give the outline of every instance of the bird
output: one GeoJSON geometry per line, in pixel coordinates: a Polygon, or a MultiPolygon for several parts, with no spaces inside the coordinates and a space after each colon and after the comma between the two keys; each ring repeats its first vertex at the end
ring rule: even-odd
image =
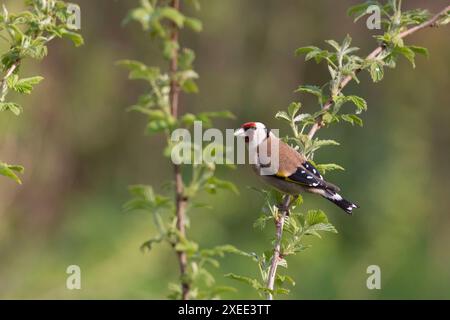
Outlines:
{"type": "Polygon", "coordinates": [[[351,215],[354,209],[359,208],[358,205],[345,199],[339,194],[340,188],[329,182],[325,181],[317,168],[302,154],[289,145],[278,138],[262,122],[246,122],[233,134],[237,137],[244,138],[247,145],[250,149],[254,150],[252,166],[254,170],[262,179],[262,180],[283,193],[296,197],[302,193],[306,192],[319,195],[333,203],[347,213],[351,215]],[[267,161],[271,162],[275,160],[278,160],[278,167],[269,174],[262,174],[262,169],[267,166],[267,161]],[[271,145],[278,146],[278,159],[271,154],[271,145]],[[266,151],[268,160],[262,161],[263,156],[261,151],[264,146],[266,151]]]}

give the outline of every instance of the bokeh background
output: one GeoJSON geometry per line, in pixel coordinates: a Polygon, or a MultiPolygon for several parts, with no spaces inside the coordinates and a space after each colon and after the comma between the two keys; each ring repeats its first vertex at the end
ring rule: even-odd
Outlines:
{"type": "MultiPolygon", "coordinates": [[[[178,266],[172,250],[166,245],[157,246],[149,253],[142,253],[138,248],[153,232],[151,217],[140,213],[123,214],[121,207],[128,198],[127,185],[140,183],[151,184],[159,191],[172,176],[171,166],[161,154],[164,141],[160,136],[144,136],[145,120],[141,115],[124,111],[146,87],[142,84],[128,81],[125,71],[113,64],[123,58],[140,59],[151,65],[161,62],[158,49],[136,24],[123,27],[121,23],[128,10],[137,4],[137,0],[77,0],[82,9],[82,31],[86,44],[75,50],[69,42],[59,40],[51,45],[48,56],[41,64],[29,60],[22,69],[24,75],[44,74],[45,79],[28,98],[20,98],[26,110],[20,118],[7,113],[0,114],[0,153],[3,161],[23,164],[26,168],[22,187],[6,179],[0,179],[0,298],[56,298],[60,299],[91,298],[151,299],[167,297],[167,283],[178,279],[178,266]],[[82,290],[68,291],[65,286],[67,265],[78,264],[82,270],[82,290]]],[[[326,211],[340,234],[307,240],[314,247],[289,260],[289,273],[298,282],[288,298],[306,299],[450,298],[450,152],[449,66],[450,54],[449,29],[444,28],[423,31],[412,36],[407,42],[430,48],[430,58],[418,57],[416,70],[406,61],[401,61],[396,70],[387,70],[384,82],[373,84],[367,74],[361,75],[362,85],[349,85],[346,91],[367,98],[369,111],[363,114],[364,128],[341,124],[319,132],[320,138],[335,138],[342,146],[325,148],[315,157],[318,162],[336,162],[346,167],[346,171],[332,173],[327,177],[341,186],[347,196],[362,206],[352,218],[321,199],[305,195],[305,208],[320,208],[326,211]],[[373,264],[380,265],[382,273],[382,290],[366,289],[366,267],[373,264]]],[[[374,33],[361,22],[355,25],[346,14],[346,8],[359,1],[253,0],[202,1],[202,10],[195,14],[204,21],[204,33],[182,32],[182,42],[197,51],[196,69],[200,74],[200,95],[182,98],[182,111],[231,110],[238,119],[218,122],[219,128],[235,128],[245,121],[260,120],[286,134],[288,129],[272,116],[293,101],[301,99],[307,111],[313,111],[313,101],[292,92],[300,83],[321,84],[328,78],[326,67],[304,62],[293,54],[297,47],[308,45],[324,46],[324,39],[342,40],[348,32],[364,55],[375,47],[374,33]]],[[[215,208],[195,210],[191,215],[192,225],[188,235],[205,247],[228,243],[247,251],[262,252],[270,246],[273,228],[270,224],[264,232],[253,229],[252,224],[260,214],[262,198],[246,186],[261,186],[259,181],[246,166],[233,171],[219,168],[219,177],[227,177],[239,186],[240,196],[225,192],[203,198],[215,208]]],[[[221,269],[215,272],[218,284],[235,286],[239,292],[227,294],[223,298],[258,298],[253,290],[222,276],[230,272],[246,275],[257,275],[257,266],[243,257],[231,256],[222,260],[221,269]]],[[[412,1],[405,2],[406,7],[424,7],[433,12],[448,4],[448,0],[412,1]]],[[[19,8],[21,1],[4,1],[11,11],[19,8]]]]}

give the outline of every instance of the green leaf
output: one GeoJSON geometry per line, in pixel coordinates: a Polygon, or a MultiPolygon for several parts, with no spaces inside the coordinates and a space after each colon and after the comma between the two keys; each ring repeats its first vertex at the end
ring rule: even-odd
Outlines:
{"type": "Polygon", "coordinates": [[[424,47],[414,46],[408,46],[408,48],[412,50],[414,53],[423,55],[427,57],[429,57],[429,53],[428,49],[424,47]]]}
{"type": "Polygon", "coordinates": [[[306,213],[305,221],[306,225],[304,226],[307,227],[312,226],[321,223],[328,223],[328,219],[326,215],[323,211],[319,210],[309,210],[307,214],[306,213]]]}
{"type": "Polygon", "coordinates": [[[154,213],[159,210],[163,209],[167,209],[172,207],[172,201],[170,198],[155,194],[153,189],[151,186],[141,185],[133,185],[128,188],[130,193],[133,197],[131,200],[124,204],[123,208],[125,212],[133,211],[138,210],[142,210],[154,213]]]}
{"type": "Polygon", "coordinates": [[[193,50],[185,48],[182,49],[180,53],[178,59],[178,64],[180,69],[183,70],[188,70],[192,69],[192,66],[195,59],[195,53],[193,50]]]}
{"type": "Polygon", "coordinates": [[[352,114],[345,114],[340,117],[345,121],[351,123],[352,125],[356,124],[362,127],[363,126],[363,122],[361,118],[356,115],[352,114]]]}
{"type": "Polygon", "coordinates": [[[1,162],[0,163],[0,175],[7,177],[13,180],[19,184],[23,184],[22,183],[20,179],[17,175],[17,173],[22,174],[23,174],[24,170],[25,169],[21,166],[15,165],[9,165],[5,163],[1,162]]]}
{"type": "Polygon", "coordinates": [[[346,99],[354,104],[357,108],[357,112],[359,112],[367,110],[367,102],[362,98],[358,96],[354,95],[349,95],[351,96],[347,96],[346,99]]]}
{"type": "Polygon", "coordinates": [[[233,287],[227,286],[216,286],[210,291],[209,295],[212,299],[217,298],[220,294],[232,292],[237,292],[237,289],[233,287]]]}
{"type": "Polygon", "coordinates": [[[119,60],[116,64],[124,67],[130,71],[129,78],[132,80],[137,80],[156,81],[160,75],[160,69],[156,67],[149,67],[143,63],[135,60],[119,60]]]}
{"type": "Polygon", "coordinates": [[[313,235],[321,238],[319,232],[323,231],[324,232],[328,232],[337,233],[337,231],[333,225],[328,222],[328,219],[324,212],[320,210],[309,210],[305,217],[305,225],[304,227],[306,235],[313,235]]]}
{"type": "Polygon", "coordinates": [[[436,22],[436,23],[438,26],[442,26],[446,25],[450,23],[450,12],[446,12],[448,13],[445,15],[436,22]]]}
{"type": "Polygon", "coordinates": [[[364,3],[355,5],[350,7],[347,11],[347,15],[351,17],[355,17],[356,15],[355,21],[360,18],[360,17],[365,15],[368,7],[375,4],[375,5],[379,5],[380,4],[376,1],[367,1],[364,3]]]}
{"type": "Polygon", "coordinates": [[[36,85],[40,83],[44,78],[40,76],[38,76],[27,78],[19,79],[17,75],[12,75],[14,76],[9,77],[7,83],[8,81],[8,87],[15,91],[19,93],[25,94],[29,94],[32,92],[34,85],[36,85]]]}
{"type": "Polygon", "coordinates": [[[301,103],[293,102],[288,107],[288,112],[291,117],[291,118],[295,117],[295,116],[301,107],[301,103]]]}
{"type": "Polygon", "coordinates": [[[257,280],[249,277],[237,275],[233,273],[229,273],[225,275],[225,277],[230,278],[237,281],[244,283],[252,287],[257,290],[260,290],[264,288],[264,286],[257,280]]]}
{"type": "Polygon", "coordinates": [[[331,46],[337,51],[340,51],[341,50],[341,46],[334,40],[326,40],[325,42],[331,46]]]}
{"type": "Polygon", "coordinates": [[[253,227],[262,230],[265,228],[267,221],[273,220],[273,217],[268,215],[262,215],[254,222],[253,227]]]}
{"type": "Polygon", "coordinates": [[[239,194],[239,191],[236,186],[232,182],[224,180],[222,180],[218,178],[213,176],[214,177],[209,178],[206,185],[206,190],[210,193],[216,193],[217,189],[221,189],[228,190],[236,194],[239,194]]]}
{"type": "Polygon", "coordinates": [[[412,64],[413,68],[415,68],[415,52],[409,47],[403,46],[405,47],[396,47],[394,51],[402,55],[412,64]]]}
{"type": "Polygon", "coordinates": [[[190,28],[191,29],[196,32],[200,32],[203,30],[203,26],[201,21],[199,19],[193,18],[186,18],[184,22],[185,26],[190,28]]]}
{"type": "Polygon", "coordinates": [[[179,252],[185,252],[189,255],[195,254],[198,250],[199,248],[198,244],[193,241],[192,241],[185,239],[180,239],[180,243],[179,241],[175,246],[175,250],[179,252]]]}
{"type": "Polygon", "coordinates": [[[295,92],[299,92],[308,93],[313,95],[321,99],[322,99],[323,95],[322,90],[320,87],[312,85],[300,85],[295,92]]]}
{"type": "Polygon", "coordinates": [[[328,172],[330,171],[339,170],[345,170],[342,166],[332,163],[328,164],[319,164],[316,166],[319,171],[324,175],[328,172]]]}
{"type": "Polygon", "coordinates": [[[175,23],[178,27],[183,27],[183,25],[185,21],[185,16],[175,9],[170,7],[164,7],[159,9],[159,12],[161,16],[170,20],[175,23]]]}
{"type": "Polygon", "coordinates": [[[281,286],[286,283],[288,283],[290,285],[295,286],[296,283],[295,282],[291,277],[287,275],[283,275],[277,274],[276,277],[276,281],[279,286],[281,286]]]}
{"type": "Polygon", "coordinates": [[[19,116],[23,109],[19,104],[11,102],[0,102],[0,111],[11,111],[14,115],[19,116]]]}
{"type": "Polygon", "coordinates": [[[340,144],[340,143],[334,140],[328,139],[324,140],[320,140],[316,138],[313,143],[314,145],[318,147],[329,146],[339,146],[340,144]]]}
{"type": "Polygon", "coordinates": [[[165,130],[169,129],[170,125],[169,124],[166,120],[156,120],[149,122],[147,126],[147,131],[149,134],[153,134],[165,131],[165,130]]]}
{"type": "Polygon", "coordinates": [[[294,123],[303,122],[305,123],[310,121],[314,122],[315,119],[310,115],[312,114],[303,113],[305,114],[300,114],[298,115],[293,119],[294,123]]]}
{"type": "Polygon", "coordinates": [[[181,118],[181,122],[187,126],[188,127],[192,126],[197,119],[197,118],[194,114],[190,113],[185,113],[181,118]]]}
{"type": "Polygon", "coordinates": [[[303,47],[296,49],[295,54],[296,55],[307,54],[311,52],[320,51],[321,51],[318,47],[312,46],[306,46],[308,47],[303,47]]]}
{"type": "Polygon", "coordinates": [[[235,254],[245,256],[249,256],[249,254],[243,251],[242,251],[231,245],[220,245],[222,246],[217,246],[211,249],[204,249],[200,251],[200,255],[203,257],[210,257],[215,256],[224,257],[225,254],[235,254]]]}
{"type": "Polygon", "coordinates": [[[370,64],[370,69],[369,71],[372,79],[375,83],[380,81],[383,79],[384,75],[384,71],[383,64],[380,62],[374,61],[374,62],[370,64]]]}
{"type": "Polygon", "coordinates": [[[275,116],[276,119],[281,119],[285,120],[289,122],[291,121],[291,117],[289,116],[287,112],[283,111],[279,111],[275,116]]]}
{"type": "Polygon", "coordinates": [[[189,80],[184,81],[181,86],[183,92],[190,94],[191,93],[198,93],[199,91],[199,89],[197,85],[194,81],[189,79],[189,80]]]}
{"type": "Polygon", "coordinates": [[[82,46],[84,44],[84,40],[82,36],[78,33],[71,31],[67,30],[63,28],[63,29],[60,30],[62,37],[69,39],[75,46],[76,47],[82,46]]]}
{"type": "Polygon", "coordinates": [[[152,248],[154,244],[160,243],[165,238],[161,237],[157,237],[159,238],[154,238],[147,241],[142,244],[140,248],[143,252],[147,251],[151,251],[152,248]]]}

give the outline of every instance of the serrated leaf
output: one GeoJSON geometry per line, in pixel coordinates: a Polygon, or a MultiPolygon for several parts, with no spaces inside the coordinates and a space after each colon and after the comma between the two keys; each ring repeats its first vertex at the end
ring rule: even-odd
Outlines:
{"type": "Polygon", "coordinates": [[[395,48],[395,52],[400,54],[404,56],[411,64],[413,67],[414,69],[415,67],[415,52],[409,47],[403,46],[405,47],[399,47],[395,48]]]}
{"type": "Polygon", "coordinates": [[[352,125],[356,124],[362,127],[363,125],[363,120],[359,117],[357,115],[351,114],[343,114],[345,115],[341,115],[341,117],[343,120],[348,122],[352,124],[352,125]]]}
{"type": "Polygon", "coordinates": [[[369,6],[374,4],[378,4],[378,2],[376,1],[367,1],[364,3],[355,5],[350,7],[347,11],[347,15],[351,17],[365,15],[366,11],[369,6]]]}
{"type": "Polygon", "coordinates": [[[233,273],[229,273],[223,276],[243,283],[244,283],[252,287],[257,290],[260,290],[264,288],[264,286],[257,280],[249,277],[237,275],[233,273]]]}
{"type": "Polygon", "coordinates": [[[17,75],[14,75],[7,79],[8,85],[8,87],[15,91],[19,93],[26,94],[30,94],[32,91],[34,86],[40,83],[44,78],[40,76],[31,77],[27,78],[19,79],[17,75]]]}
{"type": "Polygon", "coordinates": [[[161,7],[163,8],[159,8],[159,14],[163,17],[168,19],[175,23],[178,27],[183,27],[185,20],[185,16],[175,9],[170,7],[161,7]]]}
{"type": "Polygon", "coordinates": [[[291,121],[291,117],[284,111],[280,111],[276,113],[275,118],[277,119],[281,119],[285,120],[289,122],[291,121]]]}
{"type": "Polygon", "coordinates": [[[382,64],[378,62],[372,62],[370,66],[370,74],[372,79],[375,83],[380,81],[383,79],[384,75],[384,69],[382,64]]]}
{"type": "Polygon", "coordinates": [[[438,20],[436,23],[438,26],[442,26],[446,25],[450,23],[450,12],[447,12],[447,14],[438,20]]]}
{"type": "Polygon", "coordinates": [[[304,113],[306,114],[301,114],[295,117],[293,121],[295,122],[293,123],[301,122],[305,120],[306,119],[310,120],[314,120],[311,115],[312,114],[310,114],[304,113]]]}
{"type": "Polygon", "coordinates": [[[295,116],[300,109],[301,107],[301,103],[293,102],[288,107],[288,114],[289,114],[291,118],[295,117],[295,116]]]}
{"type": "Polygon", "coordinates": [[[322,98],[323,95],[322,90],[320,87],[312,85],[300,85],[295,91],[295,92],[299,92],[308,93],[313,95],[319,98],[322,98]]]}
{"type": "Polygon", "coordinates": [[[262,230],[265,228],[267,221],[273,220],[273,217],[271,216],[266,215],[262,215],[254,222],[253,227],[262,230]]]}
{"type": "Polygon", "coordinates": [[[414,46],[408,46],[408,48],[412,50],[414,53],[424,55],[425,57],[429,57],[429,53],[428,49],[424,47],[414,46]]]}
{"type": "Polygon", "coordinates": [[[194,18],[186,18],[184,22],[184,25],[189,28],[196,32],[200,32],[203,30],[203,26],[202,22],[198,19],[194,18]]]}
{"type": "Polygon", "coordinates": [[[305,217],[305,224],[304,228],[305,230],[305,234],[309,235],[313,235],[321,238],[319,232],[323,231],[324,232],[328,232],[337,233],[337,231],[333,225],[328,222],[328,219],[324,212],[320,210],[309,210],[305,217]]]}
{"type": "Polygon", "coordinates": [[[159,238],[154,238],[147,241],[142,244],[140,248],[143,252],[147,251],[151,251],[152,248],[154,244],[160,243],[164,238],[162,237],[157,237],[159,238]]]}
{"type": "Polygon", "coordinates": [[[60,29],[60,34],[61,32],[62,37],[69,39],[75,46],[76,47],[82,46],[84,44],[84,40],[82,36],[78,33],[71,31],[67,30],[63,28],[64,29],[60,29]]]}
{"type": "Polygon", "coordinates": [[[305,218],[305,227],[307,227],[315,225],[321,223],[328,223],[328,219],[325,213],[321,210],[309,210],[306,215],[305,218]]]}
{"type": "Polygon", "coordinates": [[[340,143],[334,140],[328,139],[323,140],[315,139],[313,143],[314,143],[314,145],[318,147],[329,146],[333,145],[335,146],[339,146],[340,144],[340,143]]]}
{"type": "Polygon", "coordinates": [[[337,51],[340,51],[341,50],[341,46],[334,40],[326,40],[325,42],[331,46],[337,51]]]}
{"type": "Polygon", "coordinates": [[[0,102],[0,111],[11,111],[14,115],[19,116],[23,109],[19,104],[11,102],[0,102]]]}
{"type": "Polygon", "coordinates": [[[22,183],[20,179],[17,175],[18,174],[23,174],[24,170],[25,169],[21,166],[15,165],[9,165],[5,163],[1,162],[0,163],[0,175],[7,177],[13,180],[18,184],[22,184],[22,183]]]}
{"type": "Polygon", "coordinates": [[[239,191],[235,184],[229,181],[223,180],[220,179],[214,176],[210,178],[209,178],[206,185],[205,186],[206,190],[210,193],[216,193],[217,189],[221,189],[228,190],[236,194],[239,194],[239,191]]]}
{"type": "Polygon", "coordinates": [[[195,254],[198,250],[199,247],[198,244],[193,241],[192,241],[185,239],[180,239],[180,243],[179,241],[175,246],[175,250],[179,252],[185,252],[189,255],[195,254]]]}
{"type": "Polygon", "coordinates": [[[360,112],[364,110],[367,110],[367,102],[362,98],[358,96],[354,95],[349,95],[351,96],[347,96],[346,99],[347,100],[351,102],[357,107],[357,111],[360,112]]]}
{"type": "Polygon", "coordinates": [[[324,175],[328,172],[330,171],[341,170],[345,170],[342,166],[332,163],[328,164],[319,164],[316,166],[319,171],[324,175]]]}
{"type": "Polygon", "coordinates": [[[287,283],[293,286],[295,286],[296,283],[295,282],[291,277],[287,275],[283,275],[277,274],[276,277],[277,284],[281,286],[282,285],[285,283],[287,283]]]}
{"type": "Polygon", "coordinates": [[[296,49],[295,54],[296,55],[307,54],[311,52],[317,51],[321,51],[318,47],[312,46],[306,46],[308,47],[303,47],[296,49]]]}

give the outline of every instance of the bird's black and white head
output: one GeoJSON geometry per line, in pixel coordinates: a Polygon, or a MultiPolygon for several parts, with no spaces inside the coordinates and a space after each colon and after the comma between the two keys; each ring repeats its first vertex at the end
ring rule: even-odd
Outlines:
{"type": "Polygon", "coordinates": [[[245,142],[252,147],[257,147],[271,135],[270,130],[263,123],[257,122],[247,122],[242,125],[241,128],[235,131],[235,136],[245,138],[245,142]]]}

